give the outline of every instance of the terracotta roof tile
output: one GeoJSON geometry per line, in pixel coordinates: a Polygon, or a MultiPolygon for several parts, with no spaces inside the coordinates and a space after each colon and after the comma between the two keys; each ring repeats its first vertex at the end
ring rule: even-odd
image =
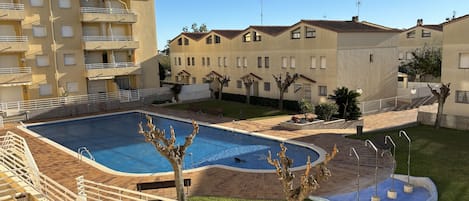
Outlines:
{"type": "Polygon", "coordinates": [[[235,37],[243,32],[243,30],[212,30],[213,32],[225,37],[231,39],[235,37]]]}
{"type": "Polygon", "coordinates": [[[282,33],[291,27],[292,26],[250,26],[250,28],[257,30],[270,35],[274,36],[278,35],[282,33]]]}
{"type": "Polygon", "coordinates": [[[422,27],[429,29],[431,29],[439,31],[443,31],[443,25],[441,24],[437,24],[439,25],[423,25],[422,27]]]}
{"type": "Polygon", "coordinates": [[[356,22],[350,21],[343,21],[321,20],[303,20],[299,22],[301,22],[333,31],[338,32],[400,32],[399,30],[393,29],[385,29],[378,26],[372,26],[365,23],[356,22]]]}

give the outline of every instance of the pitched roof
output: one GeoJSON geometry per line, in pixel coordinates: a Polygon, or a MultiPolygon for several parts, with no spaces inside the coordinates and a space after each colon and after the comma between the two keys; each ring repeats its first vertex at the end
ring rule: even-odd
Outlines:
{"type": "Polygon", "coordinates": [[[275,36],[280,34],[291,27],[292,26],[251,26],[247,29],[251,28],[262,32],[270,35],[275,36]]]}
{"type": "Polygon", "coordinates": [[[212,77],[210,76],[214,75],[218,77],[223,77],[223,76],[215,71],[212,70],[210,73],[205,76],[206,77],[212,77]]]}
{"type": "Polygon", "coordinates": [[[322,20],[301,20],[298,24],[302,22],[311,25],[337,32],[345,33],[350,32],[400,32],[399,30],[393,29],[389,29],[382,27],[376,26],[372,26],[366,23],[363,23],[351,21],[342,21],[322,20]]]}
{"type": "Polygon", "coordinates": [[[204,37],[204,36],[208,34],[209,33],[203,32],[183,32],[182,35],[184,35],[194,40],[199,40],[204,37]]]}
{"type": "Polygon", "coordinates": [[[438,24],[434,25],[423,25],[424,28],[431,29],[439,31],[443,31],[443,25],[441,24],[438,24]]]}
{"type": "Polygon", "coordinates": [[[456,18],[450,20],[442,24],[444,25],[452,23],[457,22],[466,18],[469,18],[469,14],[466,14],[466,15],[456,18]]]}
{"type": "Polygon", "coordinates": [[[259,80],[263,80],[262,77],[259,76],[253,73],[248,73],[250,74],[247,74],[241,77],[240,79],[243,79],[251,77],[255,78],[259,80]]]}
{"type": "Polygon", "coordinates": [[[230,39],[235,37],[244,31],[242,30],[212,30],[213,32],[230,39]]]}

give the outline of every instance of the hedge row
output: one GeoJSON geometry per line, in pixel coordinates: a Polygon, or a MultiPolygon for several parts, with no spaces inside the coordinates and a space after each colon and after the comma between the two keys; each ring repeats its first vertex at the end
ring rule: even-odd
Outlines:
{"type": "MultiPolygon", "coordinates": [[[[278,99],[274,99],[262,97],[254,96],[250,96],[250,104],[253,105],[267,106],[268,107],[278,108],[278,99]]],[[[246,96],[244,95],[227,93],[223,93],[222,95],[222,99],[228,101],[232,101],[236,102],[245,103],[246,101],[246,96]]],[[[300,108],[298,103],[297,101],[287,100],[283,100],[283,106],[285,110],[295,111],[296,112],[300,112],[300,108]]],[[[218,96],[218,93],[215,93],[215,96],[218,96]]]]}

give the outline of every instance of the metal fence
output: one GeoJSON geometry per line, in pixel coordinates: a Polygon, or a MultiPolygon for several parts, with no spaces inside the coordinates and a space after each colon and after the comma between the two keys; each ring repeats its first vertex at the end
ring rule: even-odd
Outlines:
{"type": "Polygon", "coordinates": [[[111,8],[107,8],[89,7],[81,7],[80,9],[81,13],[93,13],[110,14],[130,14],[135,15],[135,11],[128,9],[111,8]]]}
{"type": "Polygon", "coordinates": [[[394,96],[396,97],[392,97],[383,99],[361,102],[359,105],[360,110],[363,115],[381,112],[387,111],[395,109],[398,105],[400,100],[409,100],[410,97],[406,96],[394,96]]]}
{"type": "Polygon", "coordinates": [[[24,10],[24,4],[8,3],[0,3],[0,9],[11,10],[24,10]]]}

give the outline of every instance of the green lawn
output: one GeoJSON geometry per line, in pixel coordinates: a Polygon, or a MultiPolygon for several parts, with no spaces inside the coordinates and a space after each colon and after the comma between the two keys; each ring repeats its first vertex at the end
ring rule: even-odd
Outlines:
{"type": "MultiPolygon", "coordinates": [[[[433,180],[437,187],[440,201],[469,200],[469,131],[462,131],[442,128],[437,130],[429,126],[417,126],[415,127],[404,129],[412,140],[411,155],[411,176],[422,176],[429,177],[433,180]]],[[[384,135],[390,135],[397,145],[396,154],[397,164],[397,168],[396,172],[400,174],[407,174],[407,161],[408,145],[407,140],[402,137],[398,137],[398,130],[393,131],[373,133],[369,133],[358,136],[354,135],[349,138],[364,139],[368,139],[383,138],[384,135]]]]}
{"type": "Polygon", "coordinates": [[[179,104],[167,106],[169,108],[175,109],[190,110],[190,107],[195,107],[203,111],[207,111],[207,109],[212,108],[219,108],[223,109],[223,116],[239,119],[247,119],[267,117],[269,116],[284,115],[289,113],[289,111],[281,111],[275,108],[266,107],[254,105],[250,105],[242,103],[237,102],[214,100],[209,100],[207,101],[197,102],[185,104],[179,104]]]}

